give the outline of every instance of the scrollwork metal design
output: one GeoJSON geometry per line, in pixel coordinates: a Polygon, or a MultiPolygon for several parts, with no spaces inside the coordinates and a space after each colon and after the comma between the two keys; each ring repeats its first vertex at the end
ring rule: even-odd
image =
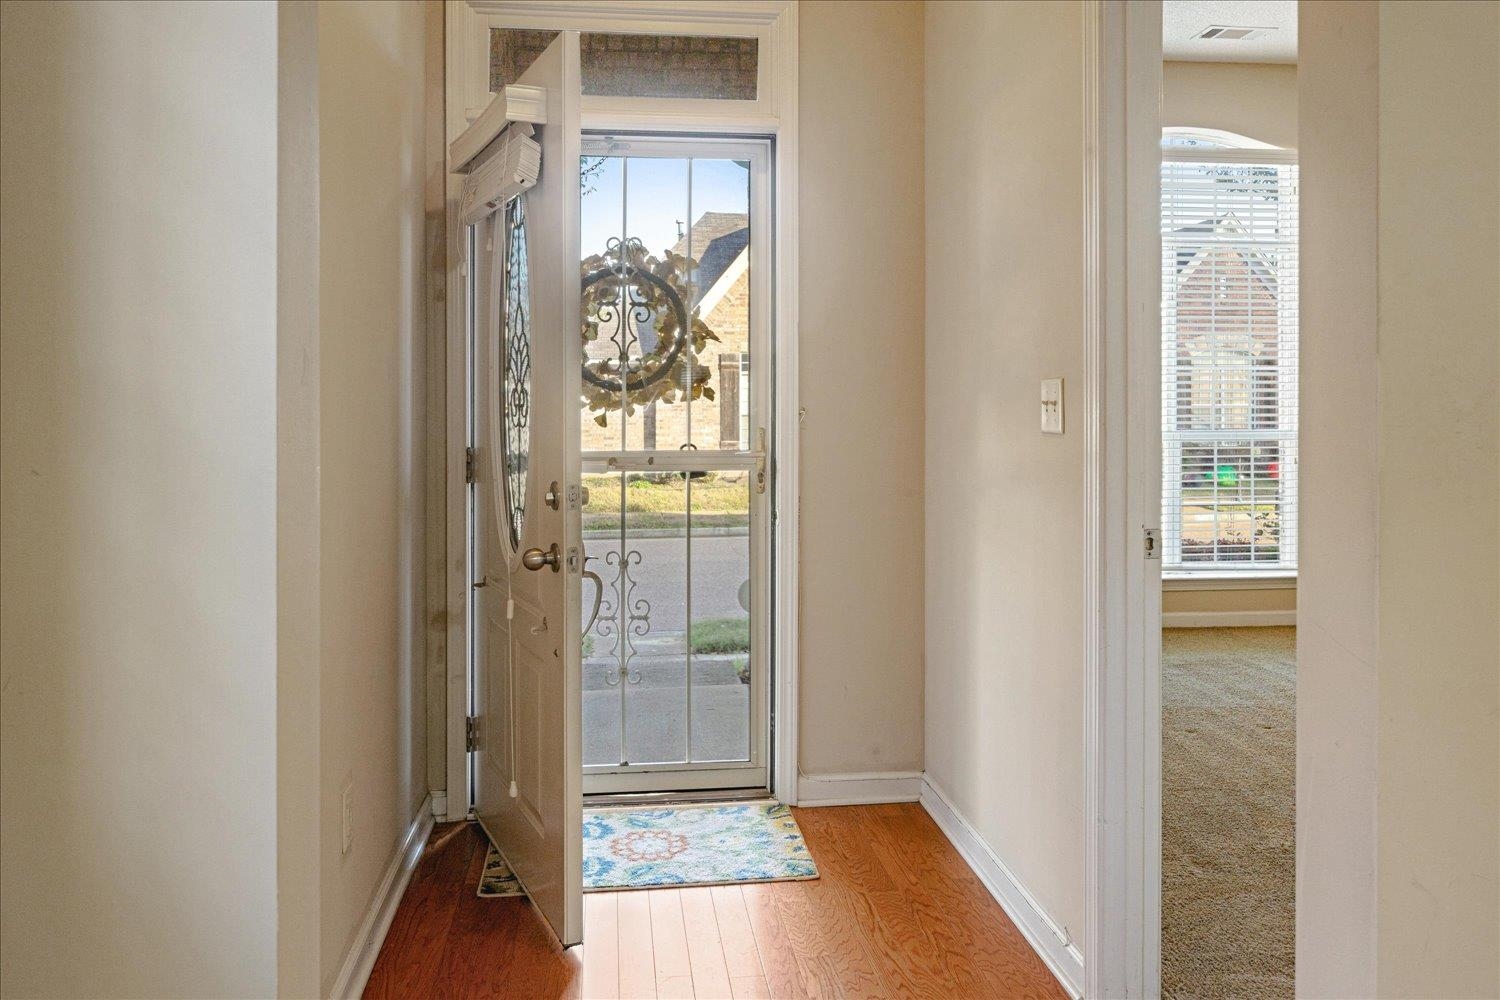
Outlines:
{"type": "Polygon", "coordinates": [[[637,582],[631,572],[631,567],[640,565],[643,557],[639,550],[632,549],[624,551],[610,551],[604,558],[605,563],[615,569],[614,576],[604,597],[595,633],[602,638],[615,640],[613,646],[603,655],[616,659],[618,667],[606,674],[606,683],[616,687],[623,681],[639,685],[642,675],[631,666],[637,651],[632,639],[646,636],[650,631],[651,605],[647,599],[634,597],[637,582]]]}
{"type": "Polygon", "coordinates": [[[617,356],[582,366],[582,377],[591,384],[611,393],[637,392],[666,377],[677,363],[688,340],[678,332],[689,329],[687,311],[677,291],[665,280],[631,261],[633,255],[627,251],[642,247],[639,240],[622,241],[613,238],[608,247],[616,263],[585,275],[582,284],[586,301],[590,300],[590,289],[603,283],[604,296],[595,298],[599,305],[584,322],[610,328],[609,340],[617,346],[617,356]],[[669,331],[661,330],[657,347],[639,358],[630,358],[630,348],[640,343],[636,325],[656,322],[657,314],[653,292],[663,298],[676,326],[669,331]]]}

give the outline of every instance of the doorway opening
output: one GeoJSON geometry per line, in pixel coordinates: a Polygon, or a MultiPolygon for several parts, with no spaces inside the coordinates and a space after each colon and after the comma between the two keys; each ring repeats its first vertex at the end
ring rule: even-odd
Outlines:
{"type": "Polygon", "coordinates": [[[584,793],[591,798],[765,796],[770,790],[772,486],[770,248],[771,142],[763,139],[586,135],[579,164],[583,349],[580,437],[584,489],[582,607],[584,793]]]}
{"type": "Polygon", "coordinates": [[[446,424],[447,648],[468,653],[446,679],[446,795],[437,809],[476,816],[564,945],[581,939],[585,777],[592,797],[756,797],[796,803],[797,475],[797,7],[784,0],[728,11],[688,2],[668,12],[593,1],[541,12],[534,5],[476,1],[445,6],[448,203],[446,424]],[[626,230],[647,166],[685,163],[691,188],[671,210],[669,240],[626,230]],[[583,248],[585,200],[622,160],[631,163],[635,183],[617,190],[613,239],[583,248]],[[746,192],[728,207],[708,199],[714,168],[739,170],[746,192]],[[735,339],[706,325],[710,305],[727,312],[741,293],[747,329],[735,339]],[[528,174],[523,252],[505,187],[528,174]],[[687,246],[732,247],[738,230],[746,252],[717,263],[687,246]],[[584,285],[597,306],[615,301],[614,350],[590,350],[609,339],[609,308],[584,314],[584,285]],[[749,222],[710,236],[714,215],[741,214],[749,222]],[[590,443],[581,426],[588,421],[607,437],[590,443]],[[668,707],[645,713],[644,690],[668,707]],[[524,273],[530,295],[509,285],[524,273]],[[586,672],[591,722],[584,726],[586,672]]]}
{"type": "Polygon", "coordinates": [[[1276,26],[1261,26],[1242,42],[1209,24],[1250,6],[1170,0],[1163,7],[1161,187],[1161,526],[1162,614],[1160,692],[1161,771],[1161,996],[1293,996],[1295,950],[1296,594],[1298,559],[1299,180],[1297,159],[1296,4],[1283,5],[1276,26]]]}

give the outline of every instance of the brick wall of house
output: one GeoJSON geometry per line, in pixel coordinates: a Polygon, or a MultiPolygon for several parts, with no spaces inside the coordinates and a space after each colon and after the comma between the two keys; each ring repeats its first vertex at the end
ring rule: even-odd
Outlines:
{"type": "Polygon", "coordinates": [[[1277,298],[1238,250],[1225,249],[1208,252],[1194,264],[1192,272],[1178,285],[1176,319],[1182,360],[1215,367],[1201,378],[1195,376],[1191,367],[1178,370],[1179,427],[1207,426],[1206,417],[1212,412],[1222,420],[1219,426],[1245,430],[1274,425],[1275,417],[1263,408],[1276,398],[1279,323],[1277,298]],[[1251,362],[1233,375],[1222,367],[1226,354],[1244,354],[1251,362]],[[1228,404],[1228,409],[1213,410],[1214,403],[1228,404]]]}
{"type": "MultiPolygon", "coordinates": [[[[582,90],[584,95],[754,100],[757,94],[758,40],[750,38],[598,33],[586,32],[580,37],[582,90]]],[[[558,34],[554,30],[493,29],[490,34],[490,90],[496,92],[507,83],[513,83],[558,34]]]]}

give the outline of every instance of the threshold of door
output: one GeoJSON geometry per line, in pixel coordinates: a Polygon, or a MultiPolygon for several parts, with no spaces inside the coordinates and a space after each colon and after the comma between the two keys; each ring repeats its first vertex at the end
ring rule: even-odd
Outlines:
{"type": "Polygon", "coordinates": [[[774,799],[766,788],[750,788],[746,789],[723,789],[597,794],[584,796],[585,807],[672,805],[703,803],[751,801],[765,801],[774,799]]]}

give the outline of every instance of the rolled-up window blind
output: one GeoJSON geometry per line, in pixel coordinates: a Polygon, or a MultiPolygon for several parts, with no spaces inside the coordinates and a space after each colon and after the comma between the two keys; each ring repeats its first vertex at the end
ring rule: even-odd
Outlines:
{"type": "Polygon", "coordinates": [[[1163,568],[1180,571],[1292,570],[1296,568],[1297,472],[1298,243],[1297,166],[1286,151],[1166,144],[1162,164],[1162,302],[1163,568]]]}

